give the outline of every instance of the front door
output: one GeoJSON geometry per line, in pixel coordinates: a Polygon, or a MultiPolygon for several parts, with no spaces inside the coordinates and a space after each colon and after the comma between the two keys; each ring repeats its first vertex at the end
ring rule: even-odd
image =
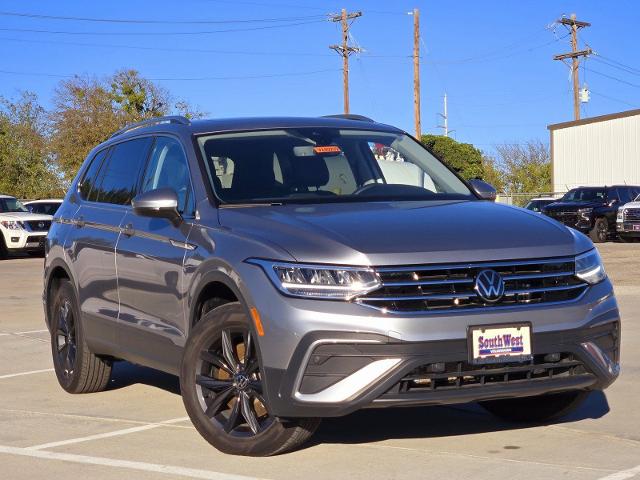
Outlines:
{"type": "Polygon", "coordinates": [[[140,355],[140,362],[163,370],[177,373],[185,340],[186,315],[185,310],[186,294],[183,283],[183,266],[185,253],[194,247],[187,243],[194,212],[191,183],[186,157],[179,140],[162,136],[156,139],[140,189],[141,193],[160,188],[172,188],[178,195],[180,212],[184,218],[177,222],[162,218],[142,217],[129,210],[122,223],[122,233],[117,245],[116,258],[120,304],[120,323],[118,343],[127,353],[127,358],[136,361],[136,357],[140,355]]]}

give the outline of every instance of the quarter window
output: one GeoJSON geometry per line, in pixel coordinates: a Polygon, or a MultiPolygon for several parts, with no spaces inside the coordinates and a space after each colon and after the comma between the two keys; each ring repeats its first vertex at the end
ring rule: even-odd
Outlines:
{"type": "Polygon", "coordinates": [[[178,196],[178,209],[180,213],[189,216],[193,215],[195,209],[187,160],[183,148],[178,140],[168,137],[158,137],[153,148],[148,167],[142,182],[141,193],[161,188],[172,188],[178,196]]]}
{"type": "MultiPolygon", "coordinates": [[[[146,159],[152,138],[146,137],[120,143],[115,146],[111,155],[100,172],[100,185],[95,194],[95,201],[123,205],[129,205],[135,193],[135,188],[139,180],[140,174],[146,159]]],[[[94,197],[93,191],[90,197],[94,197]]]]}

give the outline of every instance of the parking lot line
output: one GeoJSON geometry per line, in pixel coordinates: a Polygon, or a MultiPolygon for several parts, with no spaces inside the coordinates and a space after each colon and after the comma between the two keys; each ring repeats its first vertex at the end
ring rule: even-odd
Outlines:
{"type": "Polygon", "coordinates": [[[56,452],[38,450],[0,445],[0,454],[6,454],[51,460],[55,460],[75,463],[120,468],[141,471],[151,472],[183,477],[208,480],[261,480],[256,477],[252,477],[230,474],[219,472],[168,465],[114,459],[56,452]]]}
{"type": "Polygon", "coordinates": [[[0,376],[0,379],[5,379],[10,378],[27,375],[42,373],[55,371],[54,370],[53,368],[48,368],[50,369],[45,369],[29,371],[3,375],[0,376]]]}
{"type": "Polygon", "coordinates": [[[637,466],[630,469],[614,473],[605,477],[598,479],[601,480],[626,480],[635,477],[640,474],[640,465],[637,466]]]}
{"type": "Polygon", "coordinates": [[[0,408],[0,412],[12,413],[25,415],[57,417],[64,418],[70,418],[103,422],[116,423],[143,425],[158,424],[164,427],[168,427],[182,429],[194,429],[193,425],[180,425],[156,422],[143,421],[123,418],[106,417],[85,415],[60,413],[15,409],[0,408]]]}
{"type": "Polygon", "coordinates": [[[46,329],[42,329],[38,330],[33,330],[17,332],[13,332],[13,334],[18,335],[30,334],[35,333],[41,333],[48,332],[48,330],[46,329]]]}
{"type": "Polygon", "coordinates": [[[189,417],[181,417],[161,422],[148,424],[114,431],[82,437],[36,445],[25,448],[29,450],[40,450],[78,443],[125,435],[157,428],[164,426],[189,420],[189,417]]]}

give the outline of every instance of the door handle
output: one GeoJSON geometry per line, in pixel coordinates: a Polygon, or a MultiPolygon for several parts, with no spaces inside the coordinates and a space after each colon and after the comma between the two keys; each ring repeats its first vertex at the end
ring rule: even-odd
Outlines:
{"type": "Polygon", "coordinates": [[[75,221],[77,228],[83,228],[85,225],[86,224],[83,216],[79,216],[75,221]]]}
{"type": "Polygon", "coordinates": [[[121,229],[121,233],[126,236],[129,237],[133,236],[135,234],[135,230],[133,229],[133,225],[130,223],[122,228],[121,229]]]}

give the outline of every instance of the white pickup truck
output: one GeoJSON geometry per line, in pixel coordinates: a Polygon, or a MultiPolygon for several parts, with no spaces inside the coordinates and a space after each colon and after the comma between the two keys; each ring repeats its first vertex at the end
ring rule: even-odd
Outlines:
{"type": "Polygon", "coordinates": [[[11,253],[26,252],[32,254],[41,255],[44,251],[44,242],[52,221],[53,216],[49,215],[30,213],[26,207],[18,200],[12,196],[0,195],[0,259],[4,259],[11,253]]]}

